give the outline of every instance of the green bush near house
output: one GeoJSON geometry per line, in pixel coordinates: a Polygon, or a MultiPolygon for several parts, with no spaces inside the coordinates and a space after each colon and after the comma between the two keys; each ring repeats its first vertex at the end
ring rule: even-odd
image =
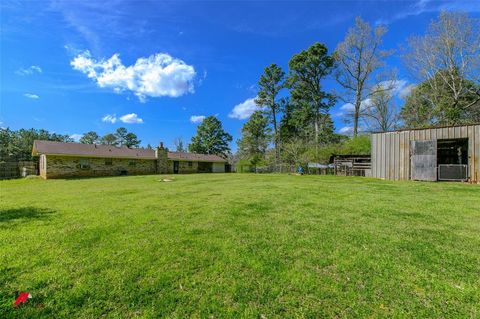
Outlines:
{"type": "Polygon", "coordinates": [[[63,180],[24,179],[0,181],[0,318],[189,318],[302,318],[361,317],[388,318],[392,317],[475,318],[480,315],[480,186],[449,183],[391,182],[357,177],[232,174],[177,175],[174,183],[162,183],[160,175],[63,180]],[[21,308],[12,308],[16,291],[29,291],[33,297],[21,308]]]}

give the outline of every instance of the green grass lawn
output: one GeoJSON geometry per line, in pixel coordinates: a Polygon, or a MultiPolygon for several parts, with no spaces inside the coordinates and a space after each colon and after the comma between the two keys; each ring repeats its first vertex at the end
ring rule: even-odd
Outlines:
{"type": "Polygon", "coordinates": [[[163,317],[262,318],[383,317],[480,318],[480,186],[449,183],[392,182],[360,178],[313,176],[227,174],[177,175],[174,182],[160,182],[160,176],[142,176],[65,180],[13,180],[0,182],[0,318],[138,318],[163,317]],[[32,292],[33,297],[23,308],[12,308],[16,290],[32,292]]]}

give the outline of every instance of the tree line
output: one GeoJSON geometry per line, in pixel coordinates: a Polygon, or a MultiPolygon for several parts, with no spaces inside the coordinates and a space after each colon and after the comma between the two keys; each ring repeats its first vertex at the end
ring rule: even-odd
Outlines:
{"type": "Polygon", "coordinates": [[[101,137],[94,131],[90,131],[86,133],[80,138],[79,142],[85,144],[101,144],[132,148],[133,147],[139,147],[141,140],[139,140],[136,134],[131,132],[128,132],[126,128],[120,127],[113,133],[109,133],[101,137]]]}
{"type": "Polygon", "coordinates": [[[253,113],[242,129],[242,135],[238,142],[239,156],[244,163],[252,165],[291,164],[305,164],[309,161],[325,162],[332,153],[345,151],[354,152],[369,152],[369,137],[360,136],[361,131],[386,131],[402,127],[409,128],[476,123],[480,122],[480,35],[479,20],[462,13],[452,13],[442,12],[437,19],[430,24],[424,36],[411,36],[399,54],[410,73],[418,82],[405,98],[405,104],[398,110],[395,97],[400,85],[396,70],[388,67],[385,60],[396,53],[383,47],[383,39],[388,30],[383,26],[374,27],[357,16],[354,26],[349,29],[345,37],[337,46],[334,52],[330,53],[324,44],[316,43],[290,58],[287,72],[275,63],[266,67],[258,82],[258,94],[255,101],[260,110],[253,113]],[[334,127],[330,111],[337,101],[343,101],[346,107],[345,122],[352,125],[352,139],[334,132],[334,127]],[[337,82],[341,90],[331,91],[324,89],[325,82],[332,79],[337,82]],[[273,145],[273,150],[269,150],[269,145],[273,145]]]}
{"type": "MultiPolygon", "coordinates": [[[[45,140],[63,142],[75,142],[73,138],[68,135],[59,134],[50,132],[44,129],[26,129],[12,130],[8,128],[0,128],[0,161],[29,161],[33,159],[31,154],[34,140],[45,140]]],[[[101,137],[94,131],[85,132],[78,142],[86,144],[104,144],[122,147],[138,147],[141,143],[136,134],[127,131],[125,128],[122,127],[117,129],[114,133],[109,133],[101,137]]]]}

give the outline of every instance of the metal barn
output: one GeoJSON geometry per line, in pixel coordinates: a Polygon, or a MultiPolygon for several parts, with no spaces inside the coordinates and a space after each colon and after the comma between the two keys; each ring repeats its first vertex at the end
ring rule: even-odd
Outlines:
{"type": "Polygon", "coordinates": [[[473,125],[455,126],[420,129],[402,130],[390,132],[372,133],[372,149],[371,153],[372,169],[371,173],[372,177],[390,180],[407,180],[440,181],[444,180],[459,181],[466,181],[480,184],[480,124],[473,125]]]}

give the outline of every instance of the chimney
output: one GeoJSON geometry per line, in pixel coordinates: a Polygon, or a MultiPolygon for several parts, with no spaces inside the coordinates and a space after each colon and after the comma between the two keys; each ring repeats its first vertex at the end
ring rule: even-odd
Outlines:
{"type": "Polygon", "coordinates": [[[164,174],[168,173],[168,149],[164,148],[163,142],[160,142],[159,145],[155,151],[155,155],[157,164],[157,173],[164,174]]]}

